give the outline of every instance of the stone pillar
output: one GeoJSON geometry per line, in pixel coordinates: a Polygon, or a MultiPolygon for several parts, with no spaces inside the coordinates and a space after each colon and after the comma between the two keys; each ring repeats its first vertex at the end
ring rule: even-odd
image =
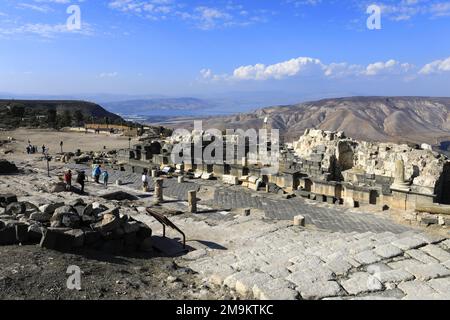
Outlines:
{"type": "Polygon", "coordinates": [[[405,180],[405,170],[404,161],[402,160],[397,160],[395,163],[395,173],[394,182],[392,186],[392,188],[397,189],[408,191],[409,189],[408,183],[405,180]]]}
{"type": "Polygon", "coordinates": [[[268,182],[265,187],[266,194],[267,193],[271,192],[270,191],[270,188],[268,182]]]}
{"type": "Polygon", "coordinates": [[[184,183],[184,176],[179,176],[178,178],[178,182],[179,184],[184,183]]]}
{"type": "Polygon", "coordinates": [[[305,217],[304,217],[300,215],[294,217],[294,226],[298,226],[305,227],[305,217]]]}
{"type": "Polygon", "coordinates": [[[152,178],[157,178],[158,174],[157,175],[157,170],[151,170],[151,174],[152,178]]]}
{"type": "Polygon", "coordinates": [[[155,182],[155,189],[154,194],[155,202],[158,203],[163,202],[163,179],[156,179],[155,182]]]}
{"type": "Polygon", "coordinates": [[[192,213],[197,213],[197,192],[195,191],[189,191],[188,194],[188,200],[189,212],[192,213]]]}

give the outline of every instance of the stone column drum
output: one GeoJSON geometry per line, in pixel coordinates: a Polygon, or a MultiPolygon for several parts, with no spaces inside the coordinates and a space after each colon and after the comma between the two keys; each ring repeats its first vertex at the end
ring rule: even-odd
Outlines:
{"type": "Polygon", "coordinates": [[[197,192],[195,191],[189,191],[188,194],[188,202],[189,212],[192,213],[197,213],[197,192]]]}
{"type": "Polygon", "coordinates": [[[164,180],[159,178],[155,180],[155,190],[154,194],[155,202],[158,203],[163,202],[163,182],[164,180]]]}

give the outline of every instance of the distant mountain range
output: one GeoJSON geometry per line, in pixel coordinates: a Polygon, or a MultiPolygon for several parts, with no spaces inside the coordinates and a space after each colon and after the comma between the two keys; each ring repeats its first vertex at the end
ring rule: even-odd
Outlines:
{"type": "MultiPolygon", "coordinates": [[[[204,128],[216,128],[222,130],[228,128],[240,129],[259,128],[263,127],[264,119],[267,117],[272,128],[279,129],[286,141],[292,141],[299,138],[307,128],[316,128],[326,130],[344,131],[349,137],[370,141],[384,141],[405,142],[428,143],[434,145],[450,140],[450,98],[412,97],[351,97],[345,98],[328,99],[291,105],[263,108],[250,113],[243,113],[230,116],[204,118],[204,128]]],[[[176,122],[176,126],[191,127],[192,121],[176,122]]]]}

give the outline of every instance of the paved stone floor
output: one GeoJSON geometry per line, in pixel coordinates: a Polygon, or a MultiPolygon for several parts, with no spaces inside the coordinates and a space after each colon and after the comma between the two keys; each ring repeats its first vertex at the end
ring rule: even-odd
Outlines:
{"type": "MultiPolygon", "coordinates": [[[[269,219],[288,220],[292,220],[294,216],[299,215],[305,216],[307,224],[311,224],[320,229],[332,231],[353,232],[353,231],[362,232],[372,231],[377,233],[387,231],[395,233],[400,233],[409,230],[409,228],[398,224],[390,220],[371,213],[353,212],[341,207],[332,208],[320,206],[308,203],[303,198],[282,199],[278,196],[267,197],[267,194],[258,194],[245,189],[241,187],[226,187],[222,186],[216,181],[193,180],[180,184],[174,179],[166,179],[164,182],[164,194],[170,197],[181,200],[187,200],[187,193],[191,190],[199,190],[200,185],[212,185],[216,186],[213,201],[203,201],[202,204],[208,205],[219,210],[229,209],[250,208],[255,208],[263,210],[269,219]]],[[[127,186],[137,189],[141,189],[141,175],[128,172],[114,171],[110,173],[110,182],[120,179],[127,186]]],[[[80,166],[73,166],[73,168],[81,169],[86,167],[80,166]]],[[[150,188],[153,189],[153,181],[150,181],[150,188]]]]}
{"type": "MultiPolygon", "coordinates": [[[[369,213],[354,212],[340,207],[335,208],[309,203],[299,197],[287,200],[274,195],[260,194],[237,187],[223,187],[215,181],[194,181],[178,184],[176,179],[167,179],[164,183],[164,193],[169,197],[185,201],[188,190],[199,190],[201,185],[214,186],[214,196],[201,204],[218,209],[231,209],[251,207],[262,213],[244,217],[237,215],[236,211],[175,216],[170,219],[188,235],[188,246],[197,249],[179,259],[194,271],[206,282],[229,287],[244,298],[269,299],[450,299],[450,240],[400,225],[387,218],[369,213]],[[304,215],[309,225],[305,228],[292,226],[291,219],[298,214],[304,215]],[[311,224],[320,229],[310,228],[311,224]]],[[[133,189],[140,189],[140,175],[123,172],[110,172],[110,181],[120,180],[133,189]]],[[[150,216],[138,215],[157,233],[160,227],[150,216]]],[[[185,206],[184,201],[167,205],[185,206]]]]}

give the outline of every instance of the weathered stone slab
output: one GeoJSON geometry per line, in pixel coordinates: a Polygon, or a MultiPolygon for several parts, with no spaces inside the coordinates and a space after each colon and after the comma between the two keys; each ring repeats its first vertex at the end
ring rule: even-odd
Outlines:
{"type": "Polygon", "coordinates": [[[345,260],[341,258],[336,258],[325,264],[325,267],[329,268],[329,269],[337,275],[346,275],[353,266],[345,260]]]}
{"type": "Polygon", "coordinates": [[[244,278],[248,277],[252,275],[252,272],[246,271],[242,271],[233,274],[224,279],[224,285],[232,289],[235,289],[237,281],[244,278]]]}
{"type": "Polygon", "coordinates": [[[442,278],[440,279],[431,279],[427,284],[433,288],[435,290],[440,293],[445,294],[450,294],[450,278],[442,278]]]}
{"type": "Polygon", "coordinates": [[[375,253],[380,256],[386,259],[394,258],[403,254],[403,251],[399,248],[398,247],[391,244],[386,244],[381,246],[380,246],[375,249],[374,250],[375,253]]]}
{"type": "Polygon", "coordinates": [[[450,253],[440,248],[439,246],[435,245],[428,245],[420,249],[421,250],[425,252],[429,255],[435,258],[441,262],[444,262],[450,260],[450,253]]]}
{"type": "Polygon", "coordinates": [[[440,262],[436,259],[427,254],[421,250],[419,249],[413,249],[405,252],[405,254],[425,264],[436,263],[440,262]]]}
{"type": "Polygon", "coordinates": [[[398,269],[396,270],[392,270],[386,271],[379,273],[374,274],[374,275],[378,280],[384,284],[385,283],[398,283],[406,281],[413,280],[414,276],[410,273],[404,270],[398,269]]]}
{"type": "Polygon", "coordinates": [[[340,285],[335,281],[325,281],[321,280],[315,281],[310,281],[306,280],[298,284],[296,289],[301,295],[303,299],[308,300],[312,300],[323,299],[323,298],[339,296],[343,294],[343,291],[340,285]]]}
{"type": "Polygon", "coordinates": [[[435,263],[431,264],[425,264],[413,266],[406,267],[406,270],[411,273],[419,280],[427,281],[428,280],[441,277],[449,276],[450,274],[450,270],[446,268],[442,265],[440,264],[435,263]]]}
{"type": "Polygon", "coordinates": [[[367,250],[359,253],[354,256],[355,259],[359,262],[364,265],[371,264],[378,262],[382,260],[382,258],[376,254],[371,250],[367,250]]]}
{"type": "Polygon", "coordinates": [[[417,260],[413,259],[407,259],[403,260],[397,261],[389,263],[388,262],[388,266],[394,269],[402,269],[406,270],[406,268],[410,267],[414,267],[418,265],[422,265],[423,263],[417,260]]]}
{"type": "Polygon", "coordinates": [[[242,296],[246,297],[253,293],[253,286],[256,285],[260,285],[260,286],[272,280],[272,276],[271,278],[268,274],[262,273],[254,273],[250,275],[245,277],[241,277],[236,280],[235,288],[237,293],[241,295],[242,296]]]}
{"type": "Polygon", "coordinates": [[[448,239],[440,243],[440,246],[445,249],[448,250],[450,250],[450,239],[448,239]]]}
{"type": "Polygon", "coordinates": [[[422,239],[421,239],[417,237],[414,236],[410,237],[406,237],[392,242],[393,245],[396,246],[404,251],[418,248],[427,244],[427,242],[422,239]]]}
{"type": "Polygon", "coordinates": [[[446,238],[440,235],[433,234],[427,233],[419,233],[415,236],[417,237],[424,240],[427,244],[435,244],[443,241],[447,239],[446,238]]]}
{"type": "Polygon", "coordinates": [[[285,279],[299,286],[304,282],[306,281],[310,281],[311,282],[321,280],[323,281],[334,280],[334,275],[332,271],[327,268],[323,267],[315,269],[306,269],[298,271],[289,275],[289,276],[285,279]]]}
{"type": "MultiPolygon", "coordinates": [[[[295,286],[291,283],[283,279],[277,278],[275,278],[270,280],[265,283],[256,283],[253,287],[253,296],[257,299],[262,299],[262,296],[267,296],[265,297],[271,296],[273,291],[277,291],[283,289],[287,289],[294,290],[295,286]]],[[[295,297],[299,294],[296,292],[295,297]]]]}
{"type": "Polygon", "coordinates": [[[341,282],[341,284],[346,291],[352,295],[356,295],[364,293],[374,292],[382,290],[383,286],[381,282],[375,277],[367,273],[355,273],[347,280],[341,282]]]}
{"type": "Polygon", "coordinates": [[[281,289],[277,289],[272,291],[268,291],[262,292],[260,296],[260,300],[297,300],[298,296],[298,292],[292,289],[287,288],[283,288],[281,289]]]}
{"type": "Polygon", "coordinates": [[[422,281],[416,280],[412,281],[409,281],[401,283],[398,286],[399,289],[403,291],[406,295],[415,296],[426,296],[433,295],[437,293],[428,283],[422,281]]]}

